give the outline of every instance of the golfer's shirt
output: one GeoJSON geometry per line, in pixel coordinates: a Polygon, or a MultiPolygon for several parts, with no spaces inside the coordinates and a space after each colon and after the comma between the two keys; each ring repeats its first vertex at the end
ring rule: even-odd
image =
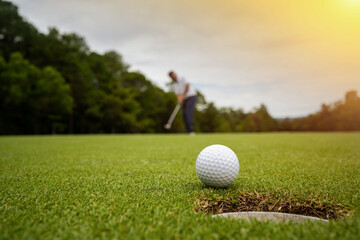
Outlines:
{"type": "Polygon", "coordinates": [[[187,93],[186,94],[185,98],[191,97],[192,96],[196,96],[196,92],[195,90],[190,83],[189,83],[183,78],[178,78],[177,81],[172,84],[172,88],[173,92],[177,95],[182,94],[185,92],[186,85],[189,84],[189,88],[187,93]]]}

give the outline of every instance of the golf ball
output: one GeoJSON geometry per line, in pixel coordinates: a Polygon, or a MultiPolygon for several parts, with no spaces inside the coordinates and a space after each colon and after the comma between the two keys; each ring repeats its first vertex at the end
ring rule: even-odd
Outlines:
{"type": "Polygon", "coordinates": [[[198,156],[196,160],[196,172],[199,178],[206,186],[217,187],[224,187],[228,186],[234,182],[238,175],[239,169],[239,162],[237,157],[235,153],[229,148],[223,145],[211,145],[202,150],[198,156]]]}

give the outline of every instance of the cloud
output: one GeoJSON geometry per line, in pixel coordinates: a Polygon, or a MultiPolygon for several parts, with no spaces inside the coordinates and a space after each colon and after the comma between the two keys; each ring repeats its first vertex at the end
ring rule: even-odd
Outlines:
{"type": "Polygon", "coordinates": [[[321,102],[329,102],[337,100],[347,91],[351,89],[360,90],[360,29],[360,15],[349,17],[332,3],[325,4],[321,1],[305,1],[301,0],[287,1],[255,1],[185,0],[181,1],[171,0],[79,0],[75,1],[35,0],[15,0],[23,14],[44,32],[50,26],[55,26],[62,31],[74,31],[85,37],[92,49],[103,52],[112,48],[121,53],[134,70],[140,70],[158,85],[165,88],[165,84],[169,81],[167,73],[171,68],[184,76],[202,91],[209,100],[216,102],[218,106],[230,106],[250,109],[262,103],[266,104],[274,116],[297,115],[304,115],[317,109],[321,102]]]}

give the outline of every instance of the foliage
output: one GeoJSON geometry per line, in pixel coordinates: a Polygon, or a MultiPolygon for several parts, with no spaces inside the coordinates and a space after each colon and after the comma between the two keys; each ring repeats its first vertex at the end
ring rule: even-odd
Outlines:
{"type": "Polygon", "coordinates": [[[155,86],[140,73],[128,71],[129,67],[115,51],[109,51],[101,55],[90,51],[84,38],[74,33],[62,34],[55,28],[50,28],[48,34],[43,34],[39,32],[19,15],[16,6],[9,2],[0,1],[0,18],[6,20],[1,22],[1,31],[0,47],[2,55],[0,70],[4,76],[1,80],[4,85],[13,89],[12,100],[17,102],[17,108],[11,108],[5,100],[10,97],[1,91],[1,134],[52,133],[58,132],[62,133],[129,132],[162,132],[169,110],[175,104],[172,95],[155,86]],[[57,88],[58,80],[54,80],[55,74],[57,79],[66,79],[66,91],[70,90],[71,96],[60,99],[58,94],[53,96],[52,101],[48,102],[48,92],[44,92],[44,88],[57,88]],[[29,71],[24,67],[20,67],[12,72],[8,69],[4,73],[7,61],[11,67],[11,57],[14,52],[23,56],[27,59],[25,66],[29,65],[29,71]],[[17,82],[18,75],[25,77],[23,84],[32,89],[37,97],[15,92],[21,87],[17,82]],[[57,110],[65,103],[72,107],[67,106],[65,111],[57,110]],[[43,73],[31,74],[32,71],[37,71],[44,68],[43,73]],[[42,89],[37,89],[36,81],[42,83],[42,89]],[[54,125],[59,126],[56,130],[44,126],[54,125]],[[40,113],[27,116],[26,112],[35,112],[35,110],[40,113]],[[40,75],[44,77],[39,81],[40,75]]]}
{"type": "Polygon", "coordinates": [[[303,118],[293,119],[286,119],[279,122],[280,130],[289,131],[360,131],[360,97],[358,96],[356,91],[350,91],[345,94],[345,99],[328,105],[322,103],[321,110],[316,113],[303,118]]]}
{"type": "Polygon", "coordinates": [[[22,57],[21,53],[13,53],[10,57],[8,64],[0,56],[0,92],[1,112],[4,113],[0,115],[0,133],[43,133],[56,132],[56,128],[62,127],[61,120],[63,115],[71,112],[73,103],[70,94],[70,87],[56,70],[51,67],[47,67],[42,70],[31,64],[22,57]]]}
{"type": "Polygon", "coordinates": [[[223,108],[217,109],[213,102],[207,104],[203,104],[202,109],[197,111],[195,115],[197,127],[198,130],[202,132],[252,132],[273,131],[277,131],[277,124],[276,120],[271,117],[267,110],[266,106],[262,104],[259,108],[256,108],[252,111],[248,113],[244,113],[242,109],[223,108]]]}

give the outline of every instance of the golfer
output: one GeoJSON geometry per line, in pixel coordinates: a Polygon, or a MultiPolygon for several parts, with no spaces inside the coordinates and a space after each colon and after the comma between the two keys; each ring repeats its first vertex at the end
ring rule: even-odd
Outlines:
{"type": "Polygon", "coordinates": [[[169,75],[172,80],[172,89],[175,94],[177,98],[178,103],[182,104],[183,119],[186,127],[187,132],[194,135],[193,118],[193,113],[195,108],[196,102],[196,95],[197,95],[195,90],[191,85],[191,84],[181,77],[178,77],[176,73],[173,71],[169,71],[169,75]]]}

